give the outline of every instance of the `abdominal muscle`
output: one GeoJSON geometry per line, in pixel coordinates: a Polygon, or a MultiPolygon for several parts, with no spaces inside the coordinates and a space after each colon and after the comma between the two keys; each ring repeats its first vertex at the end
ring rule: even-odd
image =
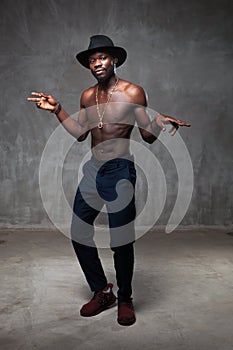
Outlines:
{"type": "Polygon", "coordinates": [[[126,157],[130,155],[130,140],[129,142],[131,132],[133,128],[131,125],[115,124],[104,124],[103,129],[94,128],[91,133],[92,135],[92,153],[94,157],[100,160],[109,160],[115,158],[122,158],[126,157]]]}

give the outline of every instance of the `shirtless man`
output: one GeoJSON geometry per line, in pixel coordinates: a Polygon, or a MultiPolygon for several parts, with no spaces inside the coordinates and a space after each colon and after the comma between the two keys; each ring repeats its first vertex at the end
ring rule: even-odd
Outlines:
{"type": "Polygon", "coordinates": [[[157,113],[151,121],[146,111],[147,102],[145,92],[141,87],[119,78],[115,74],[116,68],[124,63],[127,55],[123,48],[115,46],[110,38],[103,35],[96,35],[91,38],[88,49],[77,54],[77,59],[84,67],[88,68],[97,80],[97,84],[89,88],[82,93],[80,103],[80,111],[77,121],[71,118],[52,95],[34,92],[28,100],[35,102],[38,108],[54,112],[66,130],[80,142],[86,139],[91,134],[92,159],[84,165],[84,176],[80,184],[75,197],[71,230],[72,243],[82,269],[89,285],[94,294],[93,298],[81,308],[80,312],[82,316],[88,317],[96,315],[115,304],[116,298],[112,290],[112,283],[108,283],[94,242],[94,221],[105,203],[106,204],[109,222],[111,242],[111,248],[114,253],[114,264],[118,289],[118,316],[117,320],[120,325],[132,325],[136,320],[132,299],[132,281],[134,261],[134,220],[136,215],[134,193],[136,174],[133,159],[129,149],[131,133],[135,123],[137,123],[142,139],[149,143],[153,143],[161,130],[166,131],[166,124],[172,124],[171,134],[174,135],[179,126],[191,126],[187,122],[157,113]],[[131,198],[125,207],[113,208],[110,203],[115,203],[117,196],[131,198]],[[116,184],[119,185],[116,194],[116,184]],[[133,196],[130,191],[133,187],[133,196]]]}

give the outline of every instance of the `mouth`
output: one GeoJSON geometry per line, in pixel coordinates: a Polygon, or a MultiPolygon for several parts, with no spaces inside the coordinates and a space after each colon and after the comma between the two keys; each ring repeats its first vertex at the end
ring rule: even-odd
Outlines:
{"type": "Polygon", "coordinates": [[[97,75],[100,75],[106,71],[104,70],[106,69],[103,68],[95,70],[95,74],[97,75]]]}

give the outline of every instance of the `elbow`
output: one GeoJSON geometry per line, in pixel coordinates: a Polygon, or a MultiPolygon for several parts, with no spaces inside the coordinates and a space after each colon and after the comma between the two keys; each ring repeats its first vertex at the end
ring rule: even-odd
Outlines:
{"type": "Polygon", "coordinates": [[[87,137],[81,136],[77,138],[76,138],[78,142],[82,142],[86,140],[87,137]]]}
{"type": "Polygon", "coordinates": [[[77,138],[78,143],[79,142],[83,142],[85,139],[86,141],[86,139],[88,135],[89,131],[84,133],[78,137],[77,138]]]}
{"type": "Polygon", "coordinates": [[[157,138],[153,133],[153,131],[152,133],[150,129],[149,131],[145,129],[143,129],[141,127],[140,132],[141,136],[143,140],[144,141],[149,144],[152,144],[157,138]]]}

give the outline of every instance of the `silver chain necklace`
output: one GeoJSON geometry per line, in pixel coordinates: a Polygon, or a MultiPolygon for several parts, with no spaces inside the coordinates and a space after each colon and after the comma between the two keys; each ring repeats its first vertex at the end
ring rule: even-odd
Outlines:
{"type": "Polygon", "coordinates": [[[103,120],[106,109],[110,101],[112,95],[119,81],[119,78],[117,77],[116,81],[109,95],[106,103],[103,110],[102,114],[100,113],[99,106],[98,96],[99,88],[99,84],[97,85],[96,92],[96,102],[97,112],[99,119],[98,128],[101,129],[103,128],[103,120]]]}

